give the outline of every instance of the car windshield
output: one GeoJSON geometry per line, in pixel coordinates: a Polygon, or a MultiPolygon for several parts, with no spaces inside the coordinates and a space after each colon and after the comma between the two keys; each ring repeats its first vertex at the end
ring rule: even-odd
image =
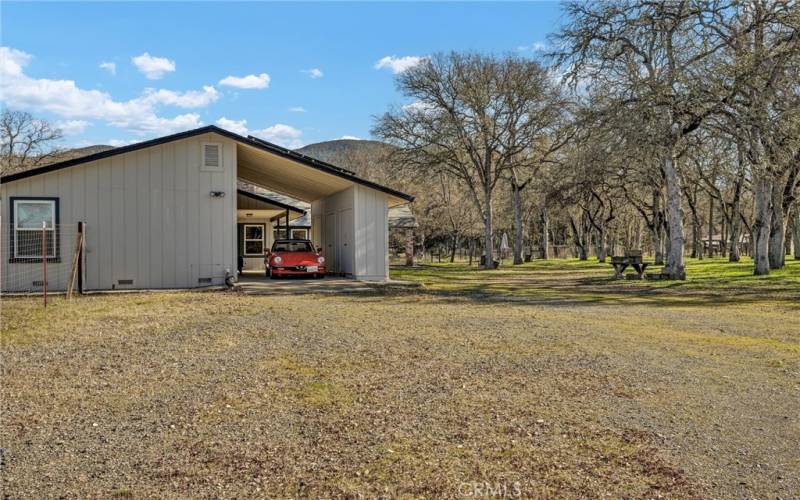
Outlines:
{"type": "Polygon", "coordinates": [[[275,252],[313,252],[313,247],[309,241],[277,241],[273,244],[272,251],[275,252]]]}

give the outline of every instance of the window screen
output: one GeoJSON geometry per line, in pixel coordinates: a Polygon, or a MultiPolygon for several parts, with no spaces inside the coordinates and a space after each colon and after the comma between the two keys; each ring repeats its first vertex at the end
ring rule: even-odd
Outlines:
{"type": "Polygon", "coordinates": [[[49,260],[58,259],[57,229],[58,224],[57,217],[57,199],[11,199],[14,223],[12,228],[13,248],[13,259],[30,259],[34,261],[41,261],[43,250],[49,260]]]}

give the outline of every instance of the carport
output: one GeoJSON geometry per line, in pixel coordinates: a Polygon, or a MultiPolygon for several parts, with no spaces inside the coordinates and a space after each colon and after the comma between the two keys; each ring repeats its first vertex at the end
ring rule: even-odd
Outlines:
{"type": "MultiPolygon", "coordinates": [[[[266,142],[252,136],[245,138],[222,131],[236,137],[236,155],[237,177],[240,181],[291,197],[311,204],[311,227],[310,238],[315,246],[321,248],[330,273],[362,280],[386,280],[388,276],[388,209],[414,200],[411,196],[360,178],[350,171],[266,142]]],[[[290,219],[303,215],[291,209],[277,216],[290,219]]]]}
{"type": "Polygon", "coordinates": [[[282,202],[271,197],[267,194],[239,188],[237,192],[237,242],[238,268],[239,272],[254,270],[263,270],[264,252],[270,248],[277,236],[284,237],[291,222],[305,215],[305,210],[282,202]]]}

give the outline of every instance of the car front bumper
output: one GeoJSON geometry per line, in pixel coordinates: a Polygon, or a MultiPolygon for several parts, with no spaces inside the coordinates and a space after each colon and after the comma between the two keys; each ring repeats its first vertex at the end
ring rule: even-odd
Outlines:
{"type": "Polygon", "coordinates": [[[273,276],[305,276],[322,275],[326,274],[326,266],[318,266],[317,271],[308,271],[306,266],[290,266],[282,267],[274,266],[271,268],[273,276]]]}

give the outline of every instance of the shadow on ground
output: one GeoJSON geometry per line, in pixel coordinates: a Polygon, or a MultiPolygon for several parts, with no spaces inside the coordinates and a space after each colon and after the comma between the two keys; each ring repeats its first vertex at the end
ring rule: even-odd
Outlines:
{"type": "Polygon", "coordinates": [[[366,282],[338,277],[328,277],[322,280],[295,279],[285,280],[271,280],[255,275],[243,276],[240,289],[244,294],[276,295],[330,294],[377,298],[387,295],[398,295],[425,296],[427,300],[493,303],[507,303],[571,307],[601,305],[708,307],[744,304],[777,304],[792,309],[800,309],[800,263],[790,262],[786,269],[767,277],[756,277],[749,274],[747,264],[732,264],[708,259],[704,262],[690,262],[688,281],[630,281],[613,279],[606,265],[574,261],[543,261],[522,266],[508,266],[495,271],[485,271],[463,265],[422,265],[412,268],[392,267],[392,281],[384,283],[366,282]]]}

